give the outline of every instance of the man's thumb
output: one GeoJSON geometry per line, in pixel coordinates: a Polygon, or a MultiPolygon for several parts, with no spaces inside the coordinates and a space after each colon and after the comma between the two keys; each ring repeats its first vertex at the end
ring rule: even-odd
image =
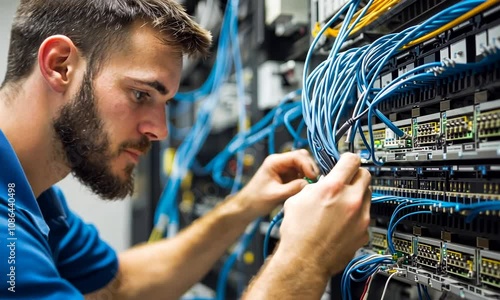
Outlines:
{"type": "Polygon", "coordinates": [[[290,197],[296,194],[301,191],[304,187],[308,185],[308,183],[306,180],[302,179],[296,179],[294,180],[289,182],[283,185],[283,190],[286,195],[286,197],[290,197]]]}

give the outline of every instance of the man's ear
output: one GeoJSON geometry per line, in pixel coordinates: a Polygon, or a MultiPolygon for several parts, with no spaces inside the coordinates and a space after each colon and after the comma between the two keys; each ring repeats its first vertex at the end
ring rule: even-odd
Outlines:
{"type": "Polygon", "coordinates": [[[42,75],[48,84],[54,91],[62,93],[66,91],[72,79],[75,75],[75,71],[79,62],[80,58],[78,51],[71,39],[63,35],[53,35],[44,40],[39,49],[38,58],[39,67],[42,75]]]}

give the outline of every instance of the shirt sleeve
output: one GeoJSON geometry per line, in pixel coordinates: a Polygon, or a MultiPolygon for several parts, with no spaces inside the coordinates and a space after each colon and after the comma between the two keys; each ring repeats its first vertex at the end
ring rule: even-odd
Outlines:
{"type": "Polygon", "coordinates": [[[53,260],[52,254],[46,238],[35,224],[35,217],[28,211],[19,207],[9,206],[8,200],[0,196],[0,299],[83,299],[82,294],[67,280],[61,277],[53,260]]]}
{"type": "Polygon", "coordinates": [[[61,232],[53,233],[60,238],[57,249],[57,267],[62,277],[66,279],[78,289],[83,295],[103,288],[115,278],[118,270],[118,260],[116,252],[105,242],[100,238],[97,229],[93,225],[85,223],[82,219],[68,208],[63,193],[59,189],[54,187],[55,192],[61,203],[66,214],[66,221],[68,226],[63,226],[61,232]]]}

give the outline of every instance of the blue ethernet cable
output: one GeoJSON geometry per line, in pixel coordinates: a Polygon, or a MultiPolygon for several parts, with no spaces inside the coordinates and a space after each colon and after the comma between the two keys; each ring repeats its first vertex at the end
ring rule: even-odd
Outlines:
{"type": "Polygon", "coordinates": [[[427,286],[422,285],[422,290],[423,290],[427,300],[432,300],[432,299],[428,291],[428,290],[427,286]]]}
{"type": "Polygon", "coordinates": [[[424,299],[422,298],[421,285],[420,283],[419,283],[417,283],[417,286],[418,298],[420,300],[424,299]]]}
{"type": "Polygon", "coordinates": [[[366,280],[378,270],[382,265],[387,264],[393,263],[390,255],[381,255],[375,254],[373,255],[362,255],[355,258],[349,262],[342,275],[341,282],[341,291],[342,299],[347,300],[352,300],[351,287],[351,281],[357,282],[361,282],[366,280]]]}
{"type": "MultiPolygon", "coordinates": [[[[237,136],[227,145],[225,149],[218,154],[207,166],[212,170],[212,177],[217,184],[222,187],[229,187],[234,180],[223,175],[225,164],[226,166],[228,160],[239,150],[247,148],[264,139],[273,136],[274,132],[278,126],[282,126],[284,123],[284,112],[288,111],[300,105],[300,103],[285,103],[277,107],[267,114],[264,118],[251,128],[243,138],[237,136]]],[[[294,118],[300,117],[300,114],[296,114],[294,118]]],[[[288,121],[292,120],[290,115],[288,121]]],[[[271,147],[270,152],[272,153],[273,149],[271,147]]]]}
{"type": "MultiPolygon", "coordinates": [[[[201,166],[197,163],[194,164],[196,174],[204,175],[212,173],[212,177],[218,177],[217,173],[222,173],[224,167],[231,156],[238,151],[246,148],[267,137],[277,126],[271,127],[269,126],[277,114],[278,107],[275,107],[255,124],[247,131],[243,133],[238,133],[218,155],[214,158],[205,166],[201,166]]],[[[289,105],[282,110],[287,111],[299,104],[287,103],[287,101],[292,100],[294,96],[301,93],[301,90],[297,90],[285,96],[283,100],[279,103],[289,105]]],[[[231,184],[222,179],[222,183],[216,180],[221,186],[226,187],[231,184]]],[[[293,115],[295,116],[289,116],[286,121],[290,122],[299,116],[293,115]]],[[[282,121],[280,121],[277,125],[280,125],[282,121]]]]}
{"type": "MultiPolygon", "coordinates": [[[[217,61],[212,70],[211,75],[204,86],[210,86],[210,93],[199,109],[197,121],[193,126],[184,141],[178,149],[174,158],[174,162],[171,174],[164,190],[163,191],[155,213],[155,225],[159,225],[160,216],[164,216],[160,219],[167,219],[170,227],[169,234],[176,234],[179,222],[179,214],[176,203],[177,192],[180,186],[180,182],[193,162],[195,156],[204,142],[210,131],[211,113],[215,107],[218,99],[218,92],[223,82],[226,81],[230,70],[231,56],[227,53],[230,46],[229,32],[231,23],[237,16],[232,9],[231,5],[227,5],[220,36],[217,55],[217,61]]],[[[200,95],[205,94],[198,91],[188,97],[195,97],[192,95],[200,95]]]]}
{"type": "Polygon", "coordinates": [[[300,143],[303,144],[307,143],[307,139],[305,139],[300,136],[303,129],[306,123],[302,120],[299,125],[296,131],[292,126],[291,121],[296,119],[302,115],[301,105],[291,109],[287,112],[285,113],[284,118],[284,123],[288,131],[292,137],[294,141],[294,148],[296,149],[300,147],[296,146],[300,143]]]}
{"type": "Polygon", "coordinates": [[[265,260],[267,257],[269,253],[269,244],[270,238],[272,231],[275,226],[280,226],[282,222],[284,217],[284,213],[283,208],[271,221],[270,223],[264,239],[263,246],[263,259],[265,260]]]}
{"type": "MultiPolygon", "coordinates": [[[[311,150],[323,171],[328,170],[329,165],[328,161],[324,161],[321,157],[318,152],[323,151],[322,147],[318,147],[319,144],[315,136],[319,130],[321,133],[321,128],[316,128],[315,124],[310,116],[311,112],[309,107],[314,108],[316,104],[316,99],[319,97],[310,97],[309,92],[311,83],[308,79],[307,75],[312,55],[312,53],[324,32],[330,26],[343,14],[348,10],[349,10],[352,15],[359,4],[359,1],[349,1],[341,8],[338,11],[327,23],[320,31],[313,41],[309,50],[306,56],[306,62],[305,60],[303,80],[305,87],[302,94],[302,105],[303,115],[308,131],[308,138],[311,150]]],[[[340,48],[340,43],[336,43],[341,39],[337,38],[333,49],[340,48]]],[[[345,24],[341,27],[341,31],[345,30],[345,24]]],[[[349,19],[344,23],[349,23],[349,19]]],[[[321,74],[315,74],[316,76],[321,74]]]]}
{"type": "MultiPolygon", "coordinates": [[[[246,128],[246,118],[247,120],[245,97],[243,73],[241,54],[239,43],[238,31],[238,19],[234,17],[230,30],[232,43],[233,57],[237,87],[238,111],[239,119],[238,126],[239,128],[238,133],[244,135],[246,128]]],[[[236,174],[233,186],[231,190],[231,194],[236,193],[240,188],[242,179],[243,169],[244,149],[237,152],[237,160],[236,174]]],[[[238,12],[238,0],[231,3],[235,16],[238,12]]]]}
{"type": "MultiPolygon", "coordinates": [[[[274,115],[273,120],[271,124],[271,131],[268,137],[268,154],[275,154],[274,138],[276,129],[284,124],[285,120],[286,113],[298,107],[300,107],[300,103],[296,102],[297,103],[290,103],[282,102],[277,106],[277,110],[274,115]]],[[[300,114],[294,114],[295,119],[302,115],[300,114]]],[[[290,114],[289,116],[288,123],[292,120],[290,114]]]]}

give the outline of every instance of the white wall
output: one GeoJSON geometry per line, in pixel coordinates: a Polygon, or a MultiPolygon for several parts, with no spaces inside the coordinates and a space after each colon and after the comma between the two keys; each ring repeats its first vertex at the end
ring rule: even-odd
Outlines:
{"type": "Polygon", "coordinates": [[[8,43],[10,35],[10,29],[13,17],[18,4],[20,0],[0,0],[0,82],[4,82],[3,81],[5,74],[7,61],[8,47],[8,43]]]}
{"type": "MultiPolygon", "coordinates": [[[[69,176],[58,184],[64,192],[68,201],[69,206],[86,221],[95,225],[99,230],[102,238],[118,251],[122,251],[130,246],[131,208],[130,198],[123,201],[109,202],[101,200],[84,187],[72,176],[69,176]]],[[[11,23],[17,7],[19,0],[0,0],[0,83],[5,75],[9,40],[11,23]]]]}

